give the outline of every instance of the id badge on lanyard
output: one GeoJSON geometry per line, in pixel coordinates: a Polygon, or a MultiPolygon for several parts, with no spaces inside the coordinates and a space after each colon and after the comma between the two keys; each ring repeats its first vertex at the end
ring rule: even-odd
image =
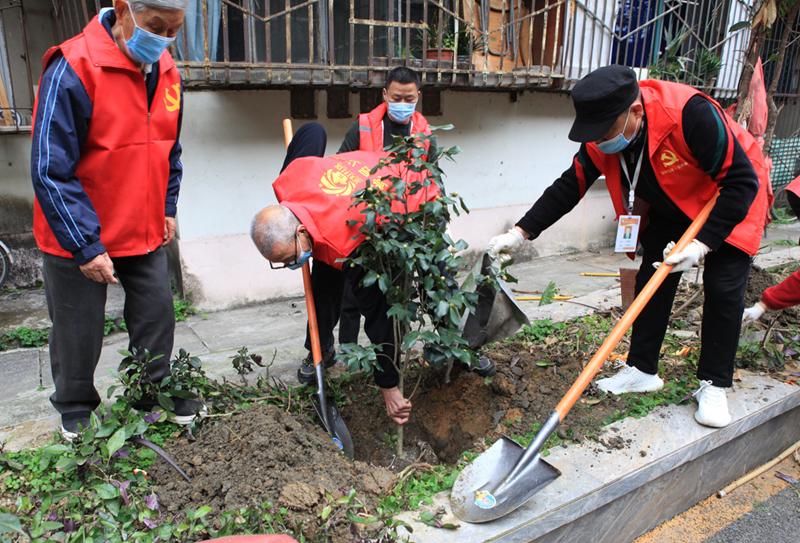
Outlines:
{"type": "Polygon", "coordinates": [[[638,237],[641,224],[641,216],[633,214],[633,210],[635,198],[635,190],[640,174],[644,151],[643,149],[639,155],[634,172],[633,177],[629,175],[627,167],[621,154],[619,155],[620,165],[626,177],[629,181],[630,185],[628,197],[627,215],[621,215],[619,218],[615,246],[615,252],[631,253],[636,251],[638,243],[638,237]]]}

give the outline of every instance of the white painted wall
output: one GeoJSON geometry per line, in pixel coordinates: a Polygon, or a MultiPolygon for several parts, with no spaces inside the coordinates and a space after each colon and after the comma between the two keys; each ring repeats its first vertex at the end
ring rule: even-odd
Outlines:
{"type": "MultiPolygon", "coordinates": [[[[284,160],[281,119],[289,113],[288,91],[216,91],[187,93],[182,140],[185,172],[179,205],[181,251],[189,287],[193,289],[200,307],[213,309],[280,296],[296,295],[302,291],[300,273],[271,270],[249,241],[249,222],[257,210],[276,201],[270,185],[284,160]]],[[[573,114],[568,96],[561,94],[525,93],[512,103],[507,94],[446,92],[442,94],[444,116],[429,119],[432,124],[454,123],[456,130],[440,135],[441,145],[458,145],[462,150],[455,165],[446,165],[447,189],[462,194],[473,213],[455,220],[452,229],[455,235],[466,239],[473,249],[482,250],[490,238],[514,224],[541,193],[569,165],[578,145],[566,140],[573,114]]],[[[577,208],[526,248],[529,253],[543,255],[610,244],[613,230],[613,211],[602,182],[597,182],[577,208]]],[[[328,154],[336,151],[352,121],[326,119],[324,90],[318,95],[317,116],[328,132],[328,154]]],[[[353,95],[351,111],[358,110],[357,95],[353,95]]]]}

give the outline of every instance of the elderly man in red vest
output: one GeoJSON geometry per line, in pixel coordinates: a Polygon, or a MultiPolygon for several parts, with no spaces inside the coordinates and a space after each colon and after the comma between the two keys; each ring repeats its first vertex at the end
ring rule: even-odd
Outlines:
{"type": "MultiPolygon", "coordinates": [[[[183,23],[186,0],[116,0],[113,8],[102,9],[80,34],[46,52],[34,113],[31,167],[34,192],[34,236],[43,256],[44,283],[52,327],[50,338],[50,358],[55,390],[50,400],[62,418],[61,432],[68,439],[74,439],[101,401],[92,380],[102,347],[107,284],[121,283],[125,293],[124,316],[132,348],[145,349],[158,358],[149,364],[148,377],[156,382],[168,375],[174,332],[174,316],[164,247],[175,236],[175,216],[182,171],[179,137],[182,113],[181,79],[167,49],[183,23]]],[[[202,406],[196,401],[174,398],[174,421],[189,424],[202,406]]],[[[156,405],[155,398],[144,398],[136,407],[148,410],[156,405]]]]}
{"type": "MultiPolygon", "coordinates": [[[[392,145],[395,137],[407,137],[413,134],[431,134],[427,120],[416,109],[420,94],[421,79],[415,71],[406,67],[396,67],[388,72],[383,91],[384,101],[369,113],[359,115],[346,134],[338,153],[358,151],[382,151],[386,147],[392,145]]],[[[339,344],[357,342],[360,320],[357,302],[352,291],[346,284],[341,295],[341,303],[332,303],[331,294],[339,295],[342,280],[340,271],[319,260],[314,260],[312,270],[312,277],[315,295],[319,298],[318,311],[320,333],[324,362],[328,368],[335,363],[333,329],[339,321],[339,344]]],[[[298,369],[298,379],[301,383],[310,384],[316,379],[310,352],[298,369]]],[[[305,343],[306,349],[310,351],[310,341],[307,335],[305,343]]],[[[429,145],[429,153],[436,153],[435,146],[429,145]]]]}
{"type": "MultiPolygon", "coordinates": [[[[638,226],[644,257],[635,282],[638,294],[657,266],[705,204],[719,191],[719,197],[704,228],[688,248],[666,260],[675,268],[634,324],[627,366],[615,375],[597,382],[600,389],[614,394],[655,391],[664,386],[657,373],[660,348],[666,332],[673,301],[681,273],[705,259],[702,343],[698,371],[701,387],[695,394],[699,405],[694,417],[700,424],[722,428],[731,422],[725,391],[731,386],[746,285],[752,258],[758,250],[767,214],[767,170],[763,155],[754,139],[728,116],[714,100],[695,89],[678,83],[649,80],[638,82],[632,69],[615,65],[596,70],[577,83],[571,94],[577,117],[568,137],[582,144],[569,169],[551,185],[509,232],[491,239],[489,249],[493,254],[508,253],[521,245],[524,240],[533,239],[572,209],[596,179],[603,174],[618,217],[638,226]]],[[[636,244],[618,234],[618,245],[636,248],[636,244]]]]}
{"type": "MultiPolygon", "coordinates": [[[[378,366],[373,373],[374,379],[381,391],[389,417],[399,425],[408,421],[412,407],[410,401],[404,398],[398,387],[399,376],[394,366],[395,340],[388,302],[376,283],[368,287],[360,284],[365,271],[359,267],[343,266],[345,259],[353,253],[364,239],[355,224],[363,219],[361,210],[352,206],[351,195],[364,187],[367,182],[379,183],[388,170],[383,170],[370,177],[370,171],[386,153],[380,152],[353,152],[323,157],[326,139],[324,130],[318,123],[309,123],[300,128],[290,144],[282,172],[273,185],[279,204],[265,207],[254,218],[251,229],[253,242],[272,267],[298,269],[313,257],[314,265],[323,263],[340,274],[343,278],[318,291],[326,300],[322,305],[317,297],[318,285],[313,286],[318,316],[324,311],[338,316],[343,288],[352,289],[359,313],[365,317],[365,331],[373,345],[379,346],[377,357],[378,366]]],[[[422,204],[440,196],[437,188],[432,187],[408,195],[409,208],[416,210],[422,204]]]]}

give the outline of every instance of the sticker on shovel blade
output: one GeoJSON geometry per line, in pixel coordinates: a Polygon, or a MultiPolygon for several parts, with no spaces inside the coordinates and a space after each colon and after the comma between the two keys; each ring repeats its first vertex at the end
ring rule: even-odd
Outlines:
{"type": "Polygon", "coordinates": [[[344,446],[342,442],[338,437],[332,436],[331,438],[333,442],[339,449],[340,450],[344,450],[344,446]]]}
{"type": "Polygon", "coordinates": [[[490,493],[486,491],[476,491],[475,494],[474,504],[478,507],[482,509],[491,509],[495,507],[497,502],[495,497],[490,493]]]}

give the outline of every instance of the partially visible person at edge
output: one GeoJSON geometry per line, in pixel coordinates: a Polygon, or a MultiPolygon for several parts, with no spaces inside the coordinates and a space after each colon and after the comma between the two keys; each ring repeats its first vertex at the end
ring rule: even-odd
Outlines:
{"type": "MultiPolygon", "coordinates": [[[[764,290],[760,301],[743,311],[743,323],[759,320],[767,311],[776,311],[794,306],[800,305],[800,269],[794,272],[780,283],[764,290]]],[[[800,177],[796,177],[785,189],[788,202],[795,215],[800,219],[800,177]]]]}
{"type": "MultiPolygon", "coordinates": [[[[427,119],[416,108],[420,95],[421,79],[414,70],[404,67],[394,67],[387,75],[383,91],[383,102],[369,113],[359,115],[348,131],[337,153],[357,151],[380,151],[393,144],[395,137],[407,137],[413,134],[431,135],[427,119]]],[[[339,322],[339,344],[357,343],[360,324],[360,315],[353,291],[344,280],[341,271],[315,258],[312,267],[312,281],[318,320],[320,340],[323,352],[323,362],[328,369],[335,364],[334,329],[339,322]]],[[[305,344],[308,354],[298,367],[298,380],[305,385],[315,383],[315,373],[310,350],[310,341],[307,330],[305,344]]],[[[432,140],[427,145],[431,157],[436,151],[435,144],[432,140]]]]}
{"type": "Polygon", "coordinates": [[[634,323],[627,365],[612,377],[597,381],[600,389],[614,394],[655,391],[664,386],[657,374],[659,355],[681,273],[705,260],[702,344],[697,375],[702,384],[695,394],[699,405],[694,417],[702,425],[722,428],[730,423],[726,392],[732,385],[734,359],[740,332],[745,290],[752,258],[758,250],[769,206],[767,192],[768,176],[764,158],[755,140],[723,111],[714,100],[689,85],[653,80],[638,81],[630,68],[614,65],[595,70],[577,83],[571,95],[577,116],[568,137],[582,144],[571,165],[544,193],[510,231],[490,240],[490,253],[509,253],[534,238],[577,205],[594,181],[603,174],[617,215],[641,215],[646,221],[640,239],[644,255],[636,280],[636,293],[640,291],[690,223],[710,199],[719,191],[719,196],[704,227],[686,249],[665,260],[675,267],[634,323]]]}
{"type": "MultiPolygon", "coordinates": [[[[66,439],[74,439],[81,428],[89,426],[90,414],[101,402],[92,380],[102,347],[107,285],[120,283],[125,293],[124,316],[131,348],[145,349],[158,358],[147,366],[148,378],[157,383],[168,375],[174,336],[174,315],[164,246],[174,239],[176,209],[182,174],[180,135],[182,112],[182,80],[167,50],[182,25],[187,0],[116,0],[113,8],[104,8],[79,34],[46,52],[34,112],[31,165],[34,194],[34,236],[43,256],[44,286],[52,325],[49,348],[55,391],[49,399],[61,416],[61,431],[66,439]]],[[[202,407],[200,402],[176,398],[173,419],[180,424],[190,424],[202,407]]],[[[146,411],[156,406],[156,398],[145,398],[134,407],[146,411]]]]}

